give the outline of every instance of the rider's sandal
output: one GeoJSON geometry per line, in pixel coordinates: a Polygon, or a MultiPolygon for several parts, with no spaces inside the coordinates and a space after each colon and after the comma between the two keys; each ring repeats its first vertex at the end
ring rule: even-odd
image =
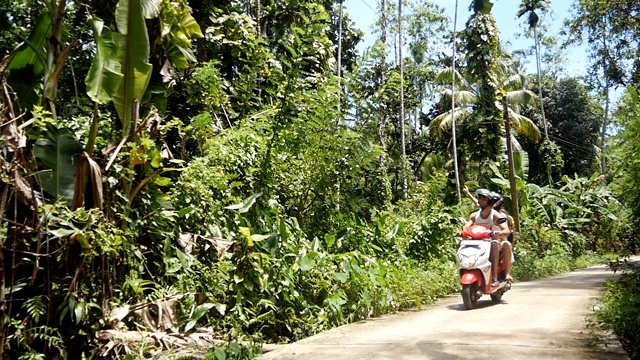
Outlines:
{"type": "Polygon", "coordinates": [[[505,281],[512,282],[513,282],[513,277],[510,275],[506,275],[505,277],[505,281]]]}
{"type": "Polygon", "coordinates": [[[500,286],[500,282],[496,279],[493,279],[491,283],[491,288],[496,288],[500,286]]]}

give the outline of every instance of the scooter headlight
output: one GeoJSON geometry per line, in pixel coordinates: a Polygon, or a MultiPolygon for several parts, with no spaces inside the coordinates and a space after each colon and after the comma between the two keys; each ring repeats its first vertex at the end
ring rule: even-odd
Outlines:
{"type": "Polygon", "coordinates": [[[474,267],[477,260],[477,256],[470,255],[472,256],[464,257],[462,258],[460,262],[461,267],[466,268],[472,268],[474,267]]]}

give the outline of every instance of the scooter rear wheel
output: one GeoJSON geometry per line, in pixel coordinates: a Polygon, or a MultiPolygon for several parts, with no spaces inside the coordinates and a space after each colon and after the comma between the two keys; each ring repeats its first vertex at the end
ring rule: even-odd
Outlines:
{"type": "Polygon", "coordinates": [[[461,293],[464,305],[467,310],[472,310],[475,306],[478,299],[477,296],[477,284],[476,283],[472,284],[464,284],[461,293]]]}

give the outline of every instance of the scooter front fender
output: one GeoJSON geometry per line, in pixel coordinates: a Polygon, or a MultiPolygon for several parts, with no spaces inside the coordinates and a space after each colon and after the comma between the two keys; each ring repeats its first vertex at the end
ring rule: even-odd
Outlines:
{"type": "Polygon", "coordinates": [[[461,274],[461,284],[464,285],[472,284],[476,282],[477,282],[479,286],[482,286],[483,282],[483,277],[481,272],[479,269],[475,269],[470,271],[466,271],[461,274]]]}

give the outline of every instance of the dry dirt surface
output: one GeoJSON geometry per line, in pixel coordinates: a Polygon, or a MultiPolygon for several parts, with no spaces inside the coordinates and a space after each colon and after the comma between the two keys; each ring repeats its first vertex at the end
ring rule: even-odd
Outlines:
{"type": "MultiPolygon", "coordinates": [[[[419,311],[407,311],[342,326],[288,345],[271,345],[264,348],[265,353],[258,359],[303,359],[307,360],[326,359],[336,360],[381,359],[407,360],[412,359],[574,359],[629,359],[616,340],[609,339],[607,346],[587,328],[586,317],[593,313],[593,308],[606,280],[618,276],[605,266],[598,266],[530,282],[517,283],[504,295],[500,303],[493,303],[487,294],[480,298],[474,310],[465,310],[460,295],[450,295],[436,304],[419,311]]],[[[640,256],[632,259],[638,261],[640,256]]]]}

